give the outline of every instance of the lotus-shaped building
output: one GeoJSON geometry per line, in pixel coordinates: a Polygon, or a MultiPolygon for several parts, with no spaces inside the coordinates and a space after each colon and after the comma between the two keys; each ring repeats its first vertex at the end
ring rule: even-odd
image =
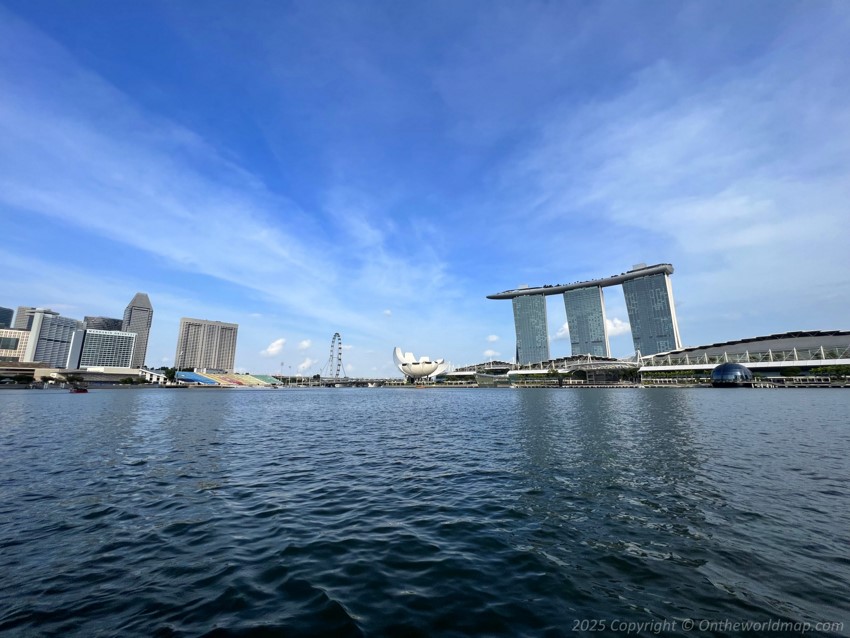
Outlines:
{"type": "Polygon", "coordinates": [[[396,347],[393,352],[394,361],[398,368],[405,376],[415,380],[421,378],[429,376],[435,376],[446,370],[448,366],[442,358],[435,361],[431,361],[428,356],[423,356],[417,361],[412,353],[403,353],[400,347],[396,347]]]}

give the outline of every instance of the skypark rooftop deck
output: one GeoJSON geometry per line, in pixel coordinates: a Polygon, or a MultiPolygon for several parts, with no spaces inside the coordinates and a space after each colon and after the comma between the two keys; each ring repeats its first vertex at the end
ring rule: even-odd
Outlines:
{"type": "Polygon", "coordinates": [[[640,267],[621,274],[595,280],[565,284],[547,285],[540,287],[514,289],[486,296],[490,299],[512,299],[516,297],[527,295],[551,295],[563,293],[570,290],[593,287],[605,287],[619,285],[624,282],[646,276],[657,274],[664,274],[671,275],[674,271],[671,264],[659,264],[651,266],[640,267]]]}

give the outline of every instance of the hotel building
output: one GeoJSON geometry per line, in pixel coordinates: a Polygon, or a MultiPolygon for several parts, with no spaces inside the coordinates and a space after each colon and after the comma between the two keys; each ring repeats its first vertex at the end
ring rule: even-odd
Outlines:
{"type": "Polygon", "coordinates": [[[602,357],[610,357],[610,348],[608,340],[603,293],[601,286],[590,286],[566,291],[563,294],[570,336],[572,354],[589,354],[602,357]]]}
{"type": "Polygon", "coordinates": [[[76,330],[71,341],[66,367],[70,369],[84,369],[90,367],[100,367],[131,368],[136,338],[136,334],[119,331],[94,330],[76,330]]]}
{"type": "Polygon", "coordinates": [[[669,263],[650,266],[639,264],[627,272],[606,278],[569,284],[548,285],[534,288],[524,287],[491,295],[487,299],[511,299],[513,303],[517,345],[517,363],[521,365],[541,362],[549,360],[546,295],[563,294],[570,334],[572,355],[591,354],[598,356],[610,356],[603,292],[604,287],[622,285],[626,302],[635,351],[645,355],[681,348],[670,277],[674,269],[669,263]]]}
{"type": "Polygon", "coordinates": [[[512,299],[516,333],[516,362],[521,363],[528,363],[549,360],[549,352],[546,303],[545,296],[541,294],[516,296],[512,299]]]}
{"type": "Polygon", "coordinates": [[[235,357],[238,328],[237,324],[188,318],[181,318],[174,365],[176,369],[192,368],[224,370],[228,372],[233,372],[235,357]]]}
{"type": "Polygon", "coordinates": [[[71,340],[75,331],[82,329],[82,321],[60,316],[57,312],[40,308],[35,308],[28,319],[30,335],[25,349],[23,361],[32,362],[40,362],[56,368],[66,367],[71,340]]]}

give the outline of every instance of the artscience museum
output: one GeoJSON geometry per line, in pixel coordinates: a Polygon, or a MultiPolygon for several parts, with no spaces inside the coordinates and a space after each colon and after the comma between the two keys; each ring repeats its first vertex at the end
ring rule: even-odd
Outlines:
{"type": "Polygon", "coordinates": [[[409,379],[414,381],[426,377],[434,377],[443,372],[448,368],[448,364],[442,359],[438,359],[433,361],[427,356],[422,356],[417,360],[411,352],[403,353],[400,347],[396,347],[393,352],[393,358],[396,365],[403,374],[409,379]]]}

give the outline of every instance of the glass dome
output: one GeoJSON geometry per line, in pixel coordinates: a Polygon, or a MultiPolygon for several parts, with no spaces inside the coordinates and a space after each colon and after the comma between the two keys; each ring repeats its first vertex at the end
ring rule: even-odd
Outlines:
{"type": "Polygon", "coordinates": [[[725,363],[713,368],[711,375],[711,382],[714,387],[727,387],[732,386],[751,385],[753,378],[753,374],[746,366],[736,363],[725,363]]]}

